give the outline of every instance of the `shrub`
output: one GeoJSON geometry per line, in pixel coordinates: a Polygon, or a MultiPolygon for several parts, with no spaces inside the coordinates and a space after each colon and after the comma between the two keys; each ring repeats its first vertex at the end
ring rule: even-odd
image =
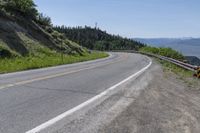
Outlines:
{"type": "Polygon", "coordinates": [[[171,48],[164,48],[160,47],[160,48],[155,47],[147,46],[140,49],[140,51],[144,52],[151,53],[159,55],[168,57],[173,58],[179,60],[184,60],[184,56],[180,53],[178,51],[174,50],[171,48]]]}
{"type": "Polygon", "coordinates": [[[45,29],[48,33],[52,33],[54,31],[50,26],[46,26],[45,29]]]}
{"type": "Polygon", "coordinates": [[[5,47],[0,45],[0,58],[4,58],[17,57],[18,55],[12,51],[5,47]]]}
{"type": "Polygon", "coordinates": [[[60,33],[56,31],[54,31],[50,34],[56,39],[58,39],[60,37],[60,33]]]}
{"type": "Polygon", "coordinates": [[[46,26],[51,26],[52,25],[51,18],[41,13],[40,13],[37,18],[37,22],[41,25],[46,26]]]}
{"type": "Polygon", "coordinates": [[[8,12],[15,15],[21,15],[28,18],[35,19],[38,14],[38,12],[36,8],[35,8],[36,6],[34,2],[32,1],[34,0],[4,0],[4,4],[2,5],[2,9],[3,8],[8,12]]]}

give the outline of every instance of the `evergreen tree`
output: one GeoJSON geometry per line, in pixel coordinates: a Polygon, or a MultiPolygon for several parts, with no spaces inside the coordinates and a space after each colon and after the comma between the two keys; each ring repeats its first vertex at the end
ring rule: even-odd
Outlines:
{"type": "Polygon", "coordinates": [[[32,1],[34,0],[3,0],[4,3],[2,8],[3,8],[8,12],[15,15],[19,15],[23,16],[27,18],[35,19],[38,14],[38,12],[36,8],[35,8],[36,6],[34,2],[32,1]]]}
{"type": "Polygon", "coordinates": [[[89,49],[102,50],[138,50],[139,48],[144,46],[145,45],[127,38],[123,38],[118,35],[119,36],[113,35],[109,35],[111,34],[106,33],[106,31],[102,31],[98,28],[93,28],[86,26],[84,28],[79,26],[79,27],[74,28],[62,26],[57,26],[53,28],[60,32],[65,34],[65,36],[71,40],[76,42],[81,45],[89,49]]]}

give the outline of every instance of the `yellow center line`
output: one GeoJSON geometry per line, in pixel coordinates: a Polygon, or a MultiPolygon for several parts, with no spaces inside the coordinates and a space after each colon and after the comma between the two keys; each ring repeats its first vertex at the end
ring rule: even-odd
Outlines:
{"type": "Polygon", "coordinates": [[[48,79],[52,79],[52,78],[64,76],[70,74],[76,73],[82,71],[91,69],[99,67],[108,65],[113,64],[119,62],[120,62],[128,57],[126,53],[126,56],[123,55],[120,60],[119,60],[112,62],[96,66],[89,67],[80,69],[78,70],[74,70],[72,71],[59,73],[51,75],[40,77],[28,80],[21,81],[13,83],[8,84],[1,86],[0,85],[0,89],[3,89],[19,85],[23,85],[25,84],[34,82],[48,79]]]}

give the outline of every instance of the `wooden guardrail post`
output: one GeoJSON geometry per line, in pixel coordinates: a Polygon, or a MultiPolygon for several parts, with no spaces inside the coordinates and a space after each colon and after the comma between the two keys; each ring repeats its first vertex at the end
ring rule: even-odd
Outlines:
{"type": "Polygon", "coordinates": [[[197,77],[200,78],[200,67],[198,67],[197,72],[197,77]]]}
{"type": "Polygon", "coordinates": [[[196,69],[196,73],[194,75],[195,77],[200,78],[200,67],[197,67],[196,69]]]}

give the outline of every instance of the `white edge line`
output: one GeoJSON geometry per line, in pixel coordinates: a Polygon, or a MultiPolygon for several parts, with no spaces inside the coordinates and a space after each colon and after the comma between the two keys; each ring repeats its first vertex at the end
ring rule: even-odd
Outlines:
{"type": "Polygon", "coordinates": [[[130,76],[122,81],[111,87],[107,89],[103,92],[97,95],[81,104],[63,113],[48,121],[26,132],[27,133],[37,133],[47,128],[48,127],[52,126],[52,125],[68,116],[79,110],[95,101],[100,98],[106,95],[112,90],[113,90],[117,87],[131,79],[131,78],[136,77],[143,73],[145,71],[151,66],[152,62],[152,60],[148,57],[147,57],[150,61],[150,63],[145,67],[139,71],[130,76]]]}

